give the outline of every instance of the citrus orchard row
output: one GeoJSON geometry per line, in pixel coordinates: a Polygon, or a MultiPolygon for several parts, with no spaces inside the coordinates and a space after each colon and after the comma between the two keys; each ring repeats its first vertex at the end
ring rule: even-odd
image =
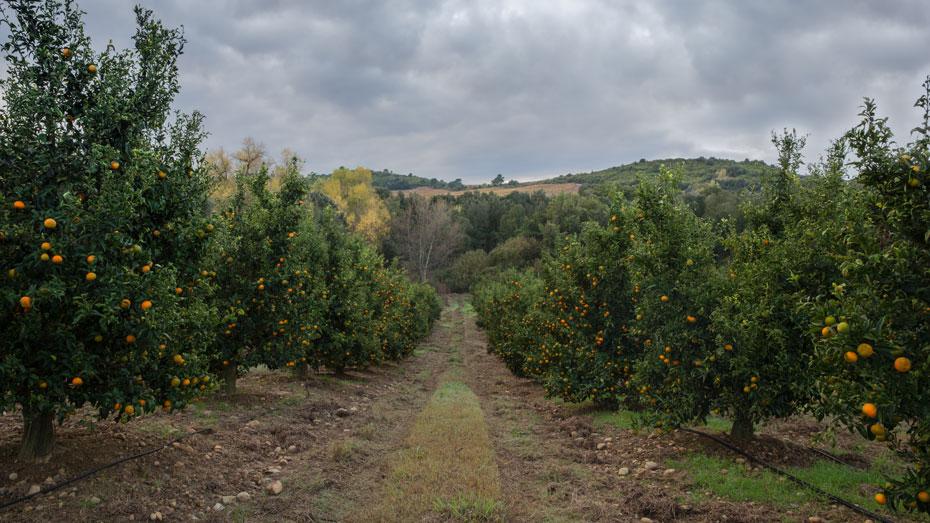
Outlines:
{"type": "Polygon", "coordinates": [[[508,271],[482,281],[475,290],[475,302],[481,324],[488,332],[491,347],[515,373],[539,380],[551,395],[571,401],[592,401],[635,409],[658,428],[668,429],[705,420],[712,413],[733,419],[732,437],[749,438],[760,422],[806,412],[844,426],[868,439],[887,442],[912,464],[905,476],[889,480],[875,500],[909,510],[930,511],[930,390],[925,385],[930,363],[930,192],[927,175],[930,157],[930,78],[917,105],[924,113],[911,143],[898,147],[885,120],[876,116],[874,103],[866,101],[861,123],[839,139],[805,177],[798,176],[804,139],[793,131],[772,137],[779,151],[779,174],[764,181],[762,192],[745,204],[742,223],[709,223],[698,218],[682,200],[675,173],[667,171],[655,179],[642,180],[632,197],[615,196],[607,225],[589,224],[579,236],[569,238],[535,271],[508,271]]]}
{"type": "Polygon", "coordinates": [[[266,170],[238,173],[236,194],[224,203],[209,199],[213,180],[199,148],[204,136],[200,114],[173,114],[170,106],[179,89],[177,61],[185,43],[181,31],[165,28],[148,10],[136,8],[137,27],[132,50],[95,52],[83,30],[82,14],[71,1],[10,1],[2,14],[10,39],[2,46],[8,73],[2,81],[3,108],[0,123],[0,334],[0,410],[21,409],[24,421],[21,459],[48,458],[54,441],[54,422],[90,405],[100,418],[124,420],[158,409],[172,412],[222,382],[233,391],[236,375],[255,365],[294,369],[363,367],[408,354],[439,313],[438,297],[430,287],[411,283],[366,243],[349,232],[337,211],[300,176],[295,162],[289,165],[280,190],[270,191],[266,170]]]}

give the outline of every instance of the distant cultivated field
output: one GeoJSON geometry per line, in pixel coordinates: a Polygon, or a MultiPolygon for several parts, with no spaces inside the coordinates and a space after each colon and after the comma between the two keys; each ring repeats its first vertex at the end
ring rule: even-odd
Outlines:
{"type": "Polygon", "coordinates": [[[519,192],[534,193],[538,191],[542,191],[549,196],[566,193],[577,193],[582,185],[574,183],[542,184],[535,184],[515,186],[495,187],[472,188],[456,191],[427,187],[420,187],[413,189],[394,191],[395,193],[416,194],[426,197],[430,197],[449,194],[456,195],[471,191],[494,193],[501,196],[505,196],[513,192],[519,192]]]}

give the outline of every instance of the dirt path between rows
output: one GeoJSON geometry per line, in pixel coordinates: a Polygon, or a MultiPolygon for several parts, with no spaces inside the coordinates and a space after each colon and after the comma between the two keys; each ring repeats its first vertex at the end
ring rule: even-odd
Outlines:
{"type": "Polygon", "coordinates": [[[21,422],[15,413],[0,415],[0,503],[23,494],[33,485],[49,484],[197,429],[210,428],[213,433],[193,436],[163,451],[104,471],[96,476],[0,512],[2,521],[293,521],[297,522],[428,521],[805,521],[815,512],[829,521],[863,521],[860,517],[837,507],[800,505],[783,511],[765,503],[730,502],[694,487],[688,475],[669,466],[675,459],[707,445],[685,434],[660,436],[593,424],[591,412],[545,399],[541,386],[513,376],[486,348],[486,341],[464,296],[451,296],[431,336],[407,360],[339,378],[320,373],[303,382],[285,373],[257,370],[240,380],[240,394],[233,398],[211,397],[182,413],[150,415],[129,424],[67,422],[59,432],[59,446],[49,464],[30,468],[13,462],[21,422]],[[268,491],[278,480],[283,490],[275,496],[268,491]]]}

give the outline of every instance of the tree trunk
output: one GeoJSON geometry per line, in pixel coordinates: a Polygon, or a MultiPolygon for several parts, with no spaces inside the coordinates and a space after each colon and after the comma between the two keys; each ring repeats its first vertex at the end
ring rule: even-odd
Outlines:
{"type": "Polygon", "coordinates": [[[233,396],[236,392],[237,368],[237,363],[231,362],[223,368],[221,374],[224,385],[223,388],[224,393],[228,396],[233,396]]]}
{"type": "Polygon", "coordinates": [[[294,370],[294,374],[297,379],[302,380],[306,380],[308,374],[309,366],[305,363],[298,363],[294,370]]]}
{"type": "Polygon", "coordinates": [[[50,458],[55,439],[54,424],[54,415],[49,412],[35,412],[25,408],[23,412],[24,426],[19,456],[19,461],[30,462],[46,462],[50,458]]]}
{"type": "Polygon", "coordinates": [[[754,435],[754,429],[752,420],[748,414],[744,411],[738,412],[733,420],[733,424],[730,433],[731,439],[738,441],[744,441],[751,440],[754,435]]]}

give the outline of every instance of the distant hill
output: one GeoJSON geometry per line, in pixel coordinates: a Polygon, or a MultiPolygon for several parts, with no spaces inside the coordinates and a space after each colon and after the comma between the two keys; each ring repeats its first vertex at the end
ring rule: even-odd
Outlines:
{"type": "MultiPolygon", "coordinates": [[[[654,160],[644,160],[596,171],[563,175],[543,180],[520,183],[510,182],[499,189],[525,188],[543,184],[577,184],[582,190],[612,187],[624,190],[634,189],[639,177],[658,174],[661,165],[679,169],[682,174],[681,186],[685,192],[694,195],[720,190],[734,192],[758,187],[764,174],[775,172],[775,167],[758,160],[747,160],[739,161],[704,157],[691,159],[677,158],[654,160]]],[[[383,170],[373,172],[373,183],[375,187],[393,191],[403,191],[421,188],[438,189],[443,193],[489,188],[491,184],[465,185],[459,179],[449,182],[434,178],[430,179],[410,174],[405,175],[383,170]]]]}
{"type": "Polygon", "coordinates": [[[383,170],[381,171],[373,171],[373,185],[377,188],[387,189],[392,191],[397,190],[406,190],[424,187],[437,189],[458,190],[464,188],[464,185],[460,179],[448,182],[434,178],[430,179],[410,174],[405,175],[391,172],[390,170],[383,170]]]}
{"type": "Polygon", "coordinates": [[[738,224],[741,219],[740,205],[746,196],[746,192],[758,189],[764,176],[778,171],[775,167],[758,160],[747,160],[739,161],[704,157],[691,159],[677,158],[654,160],[645,160],[592,172],[563,175],[543,180],[520,183],[514,181],[498,186],[487,184],[465,186],[458,180],[451,182],[408,175],[401,175],[385,171],[374,173],[374,186],[385,190],[417,193],[426,196],[442,194],[458,194],[473,190],[496,193],[502,196],[512,192],[534,192],[541,190],[549,195],[567,192],[575,193],[608,195],[618,190],[629,194],[635,189],[639,178],[657,175],[662,165],[676,169],[682,174],[680,184],[685,202],[700,216],[713,220],[724,218],[736,218],[738,224]]]}
{"type": "Polygon", "coordinates": [[[614,185],[621,189],[632,189],[636,184],[639,177],[658,174],[662,165],[680,170],[682,176],[681,184],[684,191],[691,193],[699,193],[715,187],[728,191],[739,191],[743,189],[758,187],[764,174],[775,173],[776,168],[759,160],[748,160],[738,161],[704,157],[692,159],[677,158],[656,160],[644,160],[593,172],[564,175],[532,183],[577,183],[587,187],[614,185]]]}
{"type": "Polygon", "coordinates": [[[514,192],[533,193],[540,191],[549,196],[568,193],[574,194],[578,193],[581,185],[573,183],[525,183],[521,184],[494,186],[469,186],[464,189],[456,190],[427,187],[419,187],[412,189],[407,189],[396,191],[407,195],[415,194],[429,198],[442,195],[458,196],[470,191],[495,194],[502,197],[514,192]]]}

